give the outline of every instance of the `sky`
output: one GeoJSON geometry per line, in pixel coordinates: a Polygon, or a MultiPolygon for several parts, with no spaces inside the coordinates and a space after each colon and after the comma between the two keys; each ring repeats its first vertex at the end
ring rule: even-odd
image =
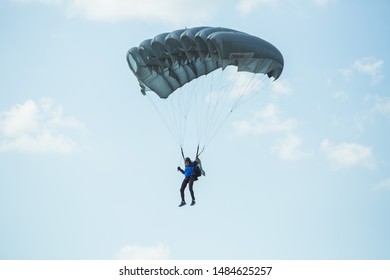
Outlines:
{"type": "Polygon", "coordinates": [[[388,34],[390,3],[384,0],[369,1],[325,0],[220,0],[114,1],[66,0],[1,0],[0,9],[0,259],[390,259],[390,147],[390,102],[389,83],[390,39],[388,34]],[[177,29],[202,25],[228,27],[260,37],[276,46],[283,54],[285,66],[281,77],[259,95],[230,115],[201,158],[206,175],[194,184],[197,205],[178,208],[180,200],[179,190],[183,175],[175,170],[179,164],[183,167],[179,148],[148,99],[140,93],[138,83],[126,63],[127,50],[158,34],[177,29]]]}

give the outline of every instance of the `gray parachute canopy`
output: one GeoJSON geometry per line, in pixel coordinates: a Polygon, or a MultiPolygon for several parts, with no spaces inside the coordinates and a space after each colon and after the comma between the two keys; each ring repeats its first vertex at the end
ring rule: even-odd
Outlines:
{"type": "Polygon", "coordinates": [[[254,36],[238,31],[226,28],[204,27],[196,27],[192,28],[176,30],[171,32],[159,34],[152,39],[145,40],[137,47],[131,48],[127,54],[127,60],[130,68],[138,80],[143,94],[148,90],[153,90],[160,98],[166,98],[173,92],[187,83],[201,76],[209,73],[219,68],[225,69],[229,65],[237,66],[237,71],[242,71],[265,74],[276,79],[281,75],[284,63],[283,56],[276,47],[266,41],[254,36]]]}

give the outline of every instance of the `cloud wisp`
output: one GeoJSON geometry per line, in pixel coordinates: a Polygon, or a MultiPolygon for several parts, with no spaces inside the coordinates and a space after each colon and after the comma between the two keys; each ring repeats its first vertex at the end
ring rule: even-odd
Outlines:
{"type": "Polygon", "coordinates": [[[279,0],[241,0],[237,2],[236,8],[240,14],[245,15],[246,15],[252,12],[259,7],[270,6],[272,7],[277,5],[278,1],[279,0]]]}
{"type": "Polygon", "coordinates": [[[340,69],[340,72],[346,81],[351,81],[355,74],[359,73],[365,75],[369,76],[371,79],[371,84],[374,85],[378,84],[383,78],[383,73],[382,75],[383,69],[384,61],[373,56],[367,56],[367,57],[356,59],[352,66],[346,68],[340,69]]]}
{"type": "Polygon", "coordinates": [[[28,100],[21,104],[17,104],[7,111],[0,112],[0,152],[5,152],[16,151],[28,153],[43,154],[51,153],[60,154],[69,154],[77,148],[78,144],[70,137],[66,135],[66,130],[70,133],[75,130],[80,131],[84,130],[85,126],[74,117],[64,116],[63,109],[61,106],[55,106],[51,99],[43,99],[38,102],[32,100],[28,100]]]}
{"type": "Polygon", "coordinates": [[[240,121],[234,122],[233,125],[239,135],[252,134],[257,135],[261,134],[276,133],[283,133],[292,131],[296,126],[298,122],[294,119],[290,118],[284,119],[281,118],[281,112],[278,106],[271,103],[262,109],[256,112],[251,119],[240,121]]]}
{"type": "Polygon", "coordinates": [[[367,146],[355,143],[351,143],[345,142],[338,144],[333,143],[328,139],[326,139],[321,142],[320,147],[321,150],[325,155],[334,167],[338,169],[343,168],[347,168],[351,167],[362,166],[369,169],[374,169],[376,166],[373,156],[373,151],[372,147],[367,146]]]}
{"type": "Polygon", "coordinates": [[[218,1],[211,2],[204,0],[193,1],[171,0],[159,1],[161,0],[153,0],[145,1],[141,3],[136,0],[14,0],[20,3],[36,3],[52,5],[60,5],[65,9],[65,13],[71,17],[80,17],[92,21],[115,22],[125,20],[135,20],[163,22],[180,25],[204,21],[210,19],[217,11],[218,5],[224,2],[218,1]]]}
{"type": "Polygon", "coordinates": [[[284,140],[278,142],[272,147],[272,151],[281,159],[290,161],[303,159],[309,157],[310,153],[303,151],[303,141],[295,132],[298,122],[295,118],[283,118],[282,113],[278,106],[272,103],[270,103],[261,110],[257,111],[250,119],[234,122],[233,125],[236,131],[237,135],[241,136],[250,135],[259,135],[274,134],[283,136],[284,140]]]}
{"type": "MultiPolygon", "coordinates": [[[[36,3],[50,5],[58,5],[63,7],[67,15],[73,17],[80,17],[92,21],[115,22],[125,20],[134,20],[162,22],[179,25],[203,22],[211,19],[220,12],[221,6],[225,5],[225,1],[219,0],[210,1],[204,0],[189,0],[185,1],[179,0],[167,0],[163,1],[157,0],[148,0],[141,3],[137,0],[12,0],[15,2],[22,3],[36,3]]],[[[278,0],[241,0],[236,3],[235,9],[240,15],[245,16],[256,11],[262,7],[269,7],[273,8],[285,6],[285,2],[278,0]]],[[[335,0],[307,0],[307,3],[311,3],[318,7],[324,7],[335,0]]]]}
{"type": "Polygon", "coordinates": [[[274,97],[281,96],[289,96],[293,94],[293,90],[290,84],[287,80],[282,80],[284,79],[275,81],[271,84],[272,88],[271,92],[274,97]]]}
{"type": "Polygon", "coordinates": [[[310,157],[312,153],[304,151],[303,148],[303,140],[298,135],[294,134],[288,134],[286,138],[282,141],[273,146],[273,151],[277,154],[279,158],[288,161],[295,161],[303,159],[310,157]]]}
{"type": "MultiPolygon", "coordinates": [[[[295,4],[296,6],[296,1],[292,1],[270,0],[239,0],[236,6],[237,11],[242,15],[247,15],[254,12],[254,11],[258,11],[259,8],[271,7],[272,8],[283,7],[287,5],[285,4],[295,4]]],[[[317,7],[325,7],[335,1],[333,0],[306,0],[307,3],[313,5],[317,7]]],[[[300,0],[300,5],[302,5],[301,1],[300,0]]]]}
{"type": "Polygon", "coordinates": [[[353,66],[354,70],[358,71],[357,72],[365,74],[371,77],[372,81],[372,84],[377,84],[383,77],[382,73],[382,69],[384,62],[383,60],[380,60],[374,57],[370,56],[371,57],[367,57],[360,59],[356,60],[353,66]]]}

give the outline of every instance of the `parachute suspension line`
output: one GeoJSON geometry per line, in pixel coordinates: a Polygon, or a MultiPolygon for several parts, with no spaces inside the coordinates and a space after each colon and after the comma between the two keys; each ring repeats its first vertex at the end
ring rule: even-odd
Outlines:
{"type": "Polygon", "coordinates": [[[223,104],[224,100],[223,98],[225,94],[223,86],[224,71],[218,70],[219,74],[215,83],[211,83],[209,106],[208,117],[209,120],[206,125],[204,135],[205,133],[205,140],[204,138],[205,144],[208,142],[220,120],[221,112],[223,108],[223,104]]]}
{"type": "Polygon", "coordinates": [[[201,94],[201,98],[199,106],[200,106],[200,111],[201,121],[199,124],[200,138],[199,136],[198,142],[203,142],[204,134],[204,130],[207,124],[207,120],[209,120],[208,115],[208,113],[210,109],[210,103],[206,101],[209,99],[207,97],[210,92],[210,87],[209,89],[208,84],[213,84],[213,79],[214,73],[212,72],[208,74],[207,74],[202,81],[201,87],[202,85],[201,94]],[[206,104],[207,102],[207,106],[203,106],[206,104]]]}
{"type": "Polygon", "coordinates": [[[197,137],[198,147],[203,144],[205,136],[206,138],[205,132],[206,126],[207,128],[208,121],[211,121],[209,117],[210,107],[210,102],[208,102],[208,95],[212,92],[213,76],[213,72],[212,72],[200,78],[199,86],[195,94],[195,106],[197,130],[197,137]],[[208,84],[211,84],[210,88],[207,87],[208,84]]]}
{"type": "Polygon", "coordinates": [[[183,146],[182,145],[184,141],[183,131],[184,121],[180,116],[180,112],[181,108],[180,103],[178,103],[176,96],[179,93],[173,93],[175,94],[170,96],[165,100],[164,101],[166,102],[161,102],[163,105],[165,109],[165,116],[170,119],[169,120],[169,124],[170,123],[175,134],[176,140],[179,146],[183,146]]]}
{"type": "Polygon", "coordinates": [[[222,104],[225,93],[223,89],[224,72],[220,69],[209,73],[210,81],[208,84],[208,88],[203,91],[204,95],[203,102],[206,102],[207,104],[205,113],[202,112],[202,116],[204,116],[202,127],[202,138],[200,142],[203,146],[202,151],[204,151],[205,147],[209,143],[216,126],[220,119],[220,113],[223,108],[222,104]]]}
{"type": "Polygon", "coordinates": [[[207,76],[206,75],[202,82],[202,100],[200,100],[200,115],[204,118],[202,118],[200,123],[199,124],[199,133],[198,144],[200,144],[204,142],[204,138],[206,137],[206,131],[208,124],[212,121],[210,117],[211,104],[210,101],[210,93],[211,95],[213,91],[214,77],[214,72],[210,72],[207,76]]]}
{"type": "Polygon", "coordinates": [[[233,104],[232,111],[236,110],[239,107],[246,103],[260,92],[266,87],[268,83],[267,84],[268,77],[265,75],[253,73],[251,79],[246,85],[245,89],[243,90],[241,95],[237,98],[236,102],[233,104]],[[258,79],[254,78],[259,76],[262,78],[258,79]]]}
{"type": "Polygon", "coordinates": [[[178,131],[178,136],[181,148],[183,146],[185,139],[187,123],[187,115],[185,112],[185,107],[183,104],[183,99],[182,101],[179,95],[183,95],[183,93],[179,88],[177,91],[173,93],[172,98],[172,104],[170,112],[174,115],[174,121],[176,122],[178,131]]]}
{"type": "MultiPolygon", "coordinates": [[[[187,127],[188,119],[188,109],[186,105],[186,101],[187,96],[184,91],[181,88],[177,90],[176,95],[178,115],[177,118],[180,122],[180,125],[179,130],[181,133],[180,137],[181,145],[184,145],[187,127]]],[[[171,111],[175,112],[175,109],[171,111]]]]}
{"type": "Polygon", "coordinates": [[[179,88],[166,99],[166,102],[163,102],[167,113],[166,115],[170,117],[170,122],[174,128],[176,134],[177,142],[181,148],[184,144],[187,132],[190,108],[191,108],[191,94],[190,94],[181,88],[179,88]]]}
{"type": "Polygon", "coordinates": [[[187,133],[188,123],[190,118],[189,114],[191,109],[192,97],[191,92],[187,92],[189,86],[194,86],[190,83],[189,83],[183,86],[187,89],[184,89],[181,87],[176,90],[162,102],[160,106],[164,109],[164,114],[162,118],[166,117],[166,121],[168,128],[170,125],[170,130],[171,130],[176,142],[181,149],[184,145],[187,133]]]}
{"type": "Polygon", "coordinates": [[[209,75],[205,75],[199,78],[199,83],[196,83],[197,86],[194,85],[193,92],[195,102],[194,106],[196,122],[197,138],[198,145],[200,145],[203,141],[204,134],[203,131],[207,118],[205,115],[204,110],[205,112],[205,107],[203,106],[206,99],[206,95],[207,91],[205,87],[206,83],[206,82],[210,77],[209,75]]]}
{"type": "Polygon", "coordinates": [[[229,77],[229,71],[223,71],[222,69],[218,69],[211,72],[206,76],[201,78],[198,87],[197,92],[195,92],[196,114],[197,128],[198,144],[201,154],[205,149],[207,145],[213,140],[217,133],[226,121],[231,112],[225,103],[231,103],[232,97],[228,97],[231,95],[233,84],[231,83],[226,83],[229,77]]]}
{"type": "Polygon", "coordinates": [[[256,82],[252,84],[249,92],[251,92],[241,103],[239,106],[240,106],[246,103],[254,97],[259,94],[265,93],[264,92],[264,90],[269,86],[271,81],[269,79],[266,75],[262,75],[261,79],[257,80],[256,82]]]}
{"type": "Polygon", "coordinates": [[[179,106],[179,111],[178,116],[182,121],[181,130],[182,134],[181,141],[181,146],[185,145],[184,144],[187,133],[188,122],[190,118],[190,112],[192,108],[192,101],[193,97],[191,93],[191,86],[193,89],[193,87],[192,83],[187,83],[184,87],[189,89],[185,90],[182,88],[178,89],[176,93],[178,98],[177,98],[179,106]]]}
{"type": "MultiPolygon", "coordinates": [[[[221,85],[219,91],[218,90],[219,95],[216,99],[215,110],[214,114],[217,115],[214,120],[212,129],[210,129],[210,134],[207,141],[204,146],[202,153],[205,149],[205,147],[209,145],[218,133],[229,117],[234,110],[234,105],[230,110],[226,111],[224,101],[228,103],[231,102],[228,100],[233,100],[237,94],[237,89],[236,80],[232,81],[224,86],[222,85],[226,83],[218,83],[221,85]],[[225,101],[225,98],[223,98],[226,94],[228,101],[225,101]]],[[[221,71],[221,80],[225,81],[231,79],[229,71],[221,71]],[[223,78],[222,76],[223,73],[223,78]]],[[[241,88],[238,89],[241,91],[241,88]]]]}
{"type": "MultiPolygon", "coordinates": [[[[247,92],[249,85],[253,83],[253,80],[255,76],[255,74],[253,73],[251,78],[249,82],[247,83],[246,84],[246,85],[243,91],[242,92],[238,97],[233,105],[232,110],[233,111],[240,106],[240,101],[244,99],[247,94],[247,92]]],[[[249,93],[250,95],[250,92],[249,93]]]]}
{"type": "Polygon", "coordinates": [[[230,115],[233,111],[229,111],[225,118],[221,121],[218,127],[217,127],[209,138],[207,142],[204,145],[199,155],[206,149],[206,145],[207,146],[210,144],[217,134],[222,127],[223,125],[229,117],[230,115]]]}
{"type": "MultiPolygon", "coordinates": [[[[199,97],[197,93],[197,83],[186,83],[183,87],[178,89],[177,91],[173,93],[177,98],[176,99],[177,106],[170,111],[177,112],[177,119],[182,120],[178,127],[181,132],[180,142],[180,146],[181,154],[184,160],[185,157],[183,149],[187,132],[188,124],[193,118],[193,111],[195,108],[195,113],[196,123],[198,125],[197,117],[198,112],[197,108],[197,100],[199,97]]],[[[198,126],[196,130],[199,130],[198,126]]],[[[193,124],[190,122],[191,126],[193,124]]]]}
{"type": "Polygon", "coordinates": [[[167,123],[170,124],[171,124],[170,129],[173,131],[175,139],[175,140],[179,146],[181,143],[179,135],[178,122],[171,111],[172,110],[169,110],[168,106],[174,106],[171,104],[173,100],[167,99],[166,102],[161,102],[162,104],[162,108],[164,108],[164,116],[161,117],[165,118],[164,117],[167,119],[167,123]]]}
{"type": "Polygon", "coordinates": [[[206,147],[207,146],[203,146],[202,150],[198,153],[197,158],[198,159],[205,149],[206,147]]]}
{"type": "Polygon", "coordinates": [[[232,113],[234,111],[239,107],[246,103],[260,92],[268,84],[263,82],[269,78],[265,75],[253,74],[249,77],[248,73],[240,72],[241,76],[229,75],[229,71],[223,70],[219,70],[219,75],[216,79],[213,71],[212,76],[211,85],[209,91],[209,100],[207,108],[207,114],[203,114],[205,117],[205,121],[209,121],[203,127],[204,143],[200,153],[201,154],[210,143],[213,140],[232,113]],[[232,107],[226,107],[226,103],[230,103],[232,107]],[[215,77],[217,82],[213,81],[215,77]],[[231,82],[226,83],[229,79],[231,82]],[[256,78],[260,76],[260,80],[256,78]],[[230,108],[230,111],[225,109],[230,108]],[[236,77],[233,80],[232,77],[236,77]]]}
{"type": "Polygon", "coordinates": [[[167,121],[162,114],[158,107],[153,100],[153,98],[148,94],[146,94],[146,95],[156,111],[159,115],[163,122],[166,127],[177,144],[180,145],[177,138],[175,134],[172,130],[170,126],[168,125],[167,121]]]}
{"type": "Polygon", "coordinates": [[[202,111],[203,111],[202,100],[204,100],[204,79],[207,79],[204,76],[199,79],[199,83],[192,83],[194,84],[193,89],[193,93],[195,102],[194,107],[195,105],[195,113],[196,127],[197,137],[198,147],[200,143],[201,133],[200,131],[201,127],[202,122],[203,124],[202,111]],[[195,88],[195,84],[199,86],[195,88]]]}
{"type": "Polygon", "coordinates": [[[208,83],[206,82],[210,79],[212,84],[213,80],[213,73],[210,73],[203,77],[202,77],[200,86],[201,86],[200,90],[201,91],[196,94],[200,96],[200,100],[196,100],[198,102],[196,111],[199,112],[200,119],[197,123],[198,143],[199,144],[203,142],[204,134],[204,129],[207,123],[208,117],[207,117],[209,109],[209,104],[206,105],[208,106],[204,106],[207,101],[207,94],[210,90],[206,87],[208,83]]]}
{"type": "Polygon", "coordinates": [[[185,158],[184,152],[182,147],[180,147],[181,149],[181,154],[184,162],[185,158]]]}
{"type": "Polygon", "coordinates": [[[233,111],[247,102],[254,96],[267,84],[257,78],[265,79],[267,75],[252,74],[250,75],[246,72],[240,72],[237,74],[231,67],[224,70],[218,69],[199,78],[198,83],[188,83],[171,94],[168,98],[161,100],[157,95],[147,94],[149,99],[170,133],[180,148],[182,157],[184,154],[185,145],[197,140],[197,146],[196,155],[200,156],[214,139],[228,119],[233,111]],[[187,142],[187,130],[197,130],[188,134],[198,138],[187,142]]]}

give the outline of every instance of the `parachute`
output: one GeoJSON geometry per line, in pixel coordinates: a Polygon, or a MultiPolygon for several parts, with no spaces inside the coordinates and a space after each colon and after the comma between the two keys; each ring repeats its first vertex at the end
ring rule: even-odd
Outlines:
{"type": "Polygon", "coordinates": [[[138,80],[140,88],[142,94],[147,95],[181,148],[185,143],[188,127],[194,131],[190,138],[197,142],[198,148],[197,155],[202,152],[215,135],[230,114],[254,95],[262,91],[267,78],[278,79],[283,70],[284,60],[279,50],[271,44],[262,39],[243,32],[227,28],[202,26],[198,27],[182,29],[160,34],[151,39],[144,40],[138,47],[131,48],[127,53],[127,62],[132,72],[138,80]],[[156,94],[147,94],[152,91],[156,94]]]}

